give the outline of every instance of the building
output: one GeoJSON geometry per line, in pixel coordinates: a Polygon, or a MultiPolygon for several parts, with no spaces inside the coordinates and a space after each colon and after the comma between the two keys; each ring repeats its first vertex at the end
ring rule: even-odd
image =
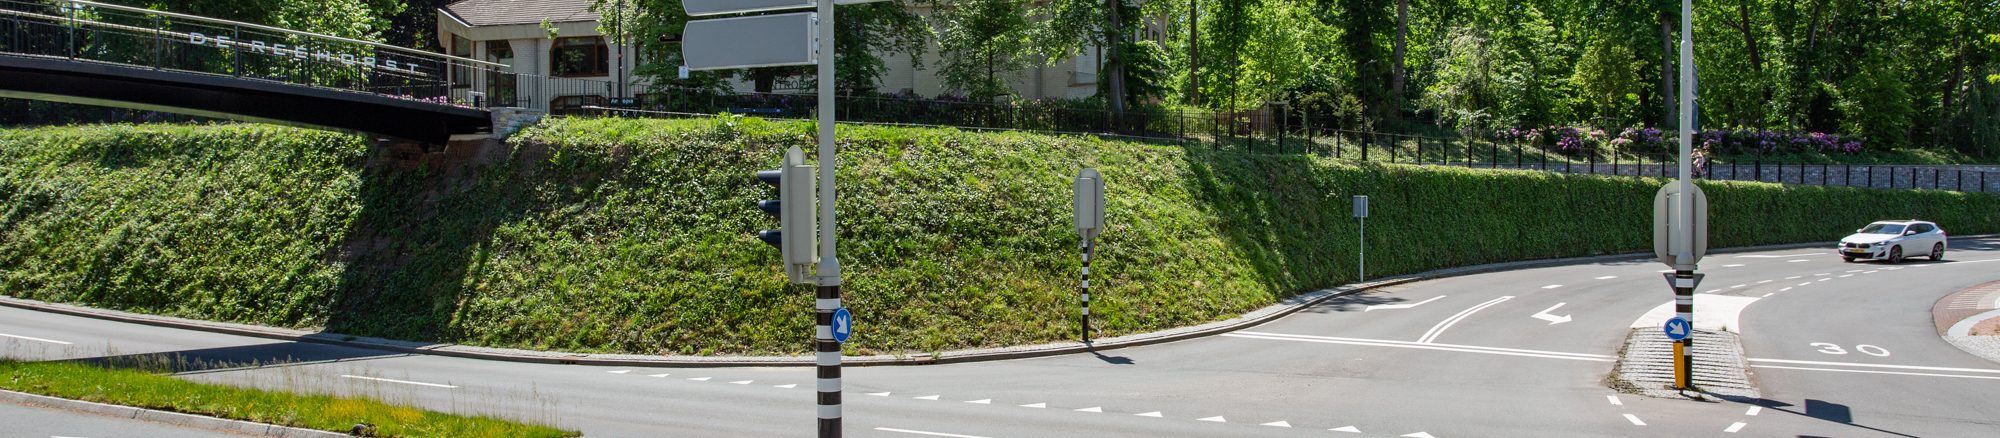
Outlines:
{"type": "MultiPolygon", "coordinates": [[[[438,37],[450,54],[509,65],[513,76],[478,73],[455,75],[456,97],[492,99],[494,103],[562,112],[580,106],[607,103],[613,98],[644,94],[649,83],[641,78],[630,78],[628,72],[641,61],[636,50],[606,39],[598,30],[600,15],[590,11],[591,0],[463,0],[438,9],[438,37]],[[556,30],[552,39],[549,28],[556,30]]],[[[1097,50],[1088,50],[1082,55],[1051,66],[1032,67],[1018,72],[1011,82],[1018,98],[1085,98],[1097,92],[1097,50]]],[[[918,70],[908,54],[881,55],[889,69],[879,82],[877,91],[935,96],[949,91],[933,69],[918,70]]],[[[755,85],[747,78],[731,78],[737,93],[752,93],[755,85]]],[[[931,16],[930,5],[910,4],[912,10],[922,16],[931,16]]],[[[933,66],[939,51],[935,45],[928,52],[924,64],[933,66]]],[[[808,93],[812,90],[778,88],[778,93],[808,93]]]]}

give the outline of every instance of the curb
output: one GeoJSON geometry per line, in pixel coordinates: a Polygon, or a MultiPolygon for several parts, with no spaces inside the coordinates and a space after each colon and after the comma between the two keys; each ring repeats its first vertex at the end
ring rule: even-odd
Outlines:
{"type": "MultiPolygon", "coordinates": [[[[810,366],[816,364],[814,356],[721,357],[618,354],[584,354],[483,347],[365,338],[329,333],[149,315],[29,300],[0,295],[0,306],[120,322],[297,342],[305,342],[415,354],[530,363],[602,366],[685,367],[810,366]]],[[[882,355],[845,357],[842,365],[863,366],[943,364],[1030,358],[1082,353],[1173,342],[1250,328],[1278,319],[1329,299],[1411,282],[1502,271],[1651,258],[1650,253],[1629,253],[1613,255],[1508,262],[1434,270],[1304,293],[1230,319],[1193,326],[1102,339],[1089,343],[1071,342],[939,352],[926,356],[882,355]]],[[[1817,247],[1832,248],[1837,242],[1804,243],[1711,249],[1710,254],[1722,254],[1817,247]]],[[[1965,240],[1996,238],[1999,234],[1956,237],[1965,240]]]]}
{"type": "Polygon", "coordinates": [[[92,413],[109,416],[158,422],[184,426],[271,437],[294,438],[345,438],[351,435],[332,432],[234,420],[205,416],[83,401],[4,390],[0,390],[0,400],[92,413]]]}

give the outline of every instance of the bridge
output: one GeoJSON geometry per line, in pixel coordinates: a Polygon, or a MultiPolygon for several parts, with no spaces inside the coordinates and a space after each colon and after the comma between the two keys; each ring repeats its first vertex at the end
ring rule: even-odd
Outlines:
{"type": "Polygon", "coordinates": [[[0,97],[108,106],[313,128],[441,144],[453,135],[484,133],[492,126],[490,107],[522,104],[514,87],[527,85],[588,91],[609,90],[610,83],[562,78],[524,78],[506,65],[359,40],[232,21],[79,0],[0,0],[0,97]]]}

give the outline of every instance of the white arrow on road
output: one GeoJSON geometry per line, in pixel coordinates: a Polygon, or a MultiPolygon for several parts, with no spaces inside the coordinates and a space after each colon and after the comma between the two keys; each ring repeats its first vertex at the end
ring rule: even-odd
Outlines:
{"type": "Polygon", "coordinates": [[[1376,305],[1370,306],[1363,311],[1365,312],[1380,309],[1404,309],[1411,308],[1430,302],[1446,297],[1440,294],[1440,296],[1419,302],[1411,304],[1376,305]]]}
{"type": "Polygon", "coordinates": [[[1561,307],[1567,303],[1558,303],[1558,304],[1535,314],[1531,317],[1549,321],[1551,325],[1572,321],[1571,315],[1557,316],[1547,313],[1561,307]]]}

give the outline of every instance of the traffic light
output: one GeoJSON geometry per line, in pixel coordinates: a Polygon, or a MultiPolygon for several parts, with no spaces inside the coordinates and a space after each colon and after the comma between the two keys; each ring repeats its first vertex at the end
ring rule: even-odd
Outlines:
{"type": "Polygon", "coordinates": [[[806,164],[802,151],[794,146],[787,151],[781,169],[757,171],[756,179],[779,188],[779,200],[763,200],[757,203],[758,209],[779,219],[779,230],[763,230],[758,233],[758,239],[780,250],[788,277],[795,283],[812,283],[813,268],[817,263],[816,251],[816,199],[814,195],[815,167],[806,164]]]}

